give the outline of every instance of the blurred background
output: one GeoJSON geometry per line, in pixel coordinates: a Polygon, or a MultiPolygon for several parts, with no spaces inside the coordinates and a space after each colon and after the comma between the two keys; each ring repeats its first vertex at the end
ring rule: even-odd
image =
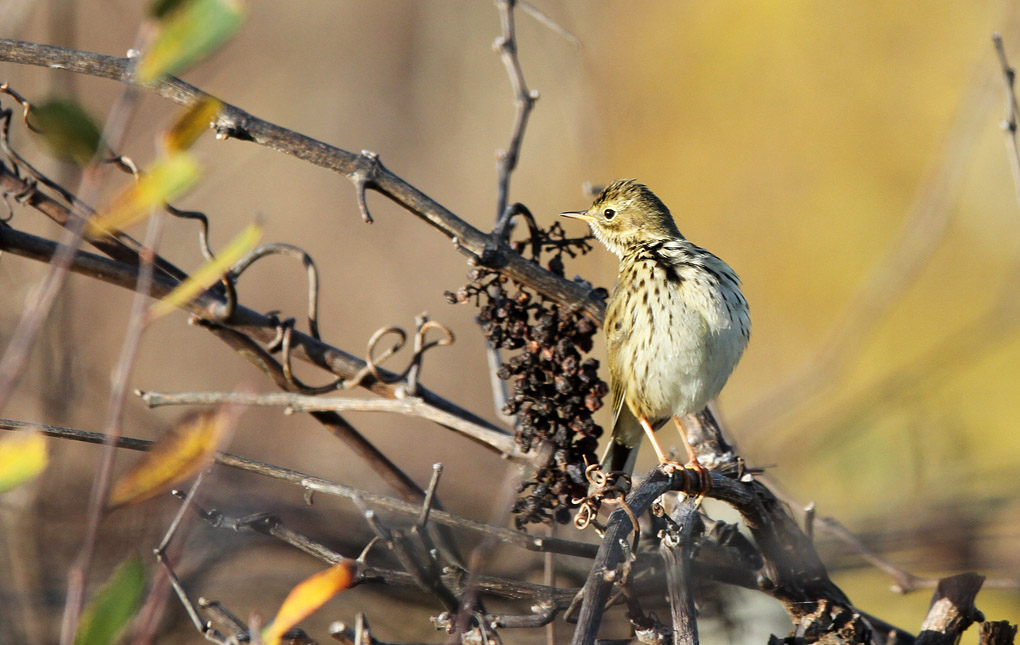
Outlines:
{"type": "MultiPolygon", "coordinates": [[[[1020,62],[1020,19],[1012,2],[845,3],[608,1],[595,3],[535,3],[581,45],[517,11],[520,58],[529,87],[540,92],[509,193],[547,227],[559,212],[587,207],[583,185],[636,176],[666,201],[686,237],[723,257],[742,277],[754,321],[750,347],[718,403],[742,455],[797,500],[839,520],[871,547],[914,574],[937,577],[971,569],[1006,582],[1020,578],[1020,435],[1015,428],[1020,412],[1020,214],[1003,131],[1005,96],[990,34],[1001,31],[1011,60],[1020,62]]],[[[497,10],[484,0],[254,3],[242,32],[213,58],[182,75],[185,80],[255,115],[351,151],[376,151],[387,167],[480,229],[491,229],[496,207],[496,151],[508,145],[514,110],[507,74],[491,45],[500,32],[497,10]]],[[[325,340],[358,356],[377,327],[410,326],[423,310],[455,331],[457,344],[428,354],[421,379],[436,392],[496,421],[474,308],[446,304],[442,293],[465,283],[466,262],[441,235],[378,195],[368,195],[376,224],[362,224],[349,180],[258,146],[206,136],[196,147],[206,172],[200,185],[175,204],[210,215],[214,249],[261,213],[266,223],[265,241],[297,244],[312,254],[324,275],[320,326],[325,340]]],[[[0,640],[51,641],[100,449],[51,440],[52,464],[43,479],[0,498],[6,542],[0,640]]],[[[130,293],[74,276],[4,417],[101,431],[128,313],[130,293]]],[[[194,594],[224,600],[238,613],[271,616],[290,587],[322,565],[266,539],[194,526],[180,569],[194,594]]],[[[447,509],[482,521],[498,516],[486,491],[507,466],[469,441],[421,421],[366,413],[347,418],[424,486],[436,461],[447,465],[440,491],[447,509]]],[[[131,387],[169,391],[273,388],[243,360],[177,314],[158,322],[145,336],[131,387]]],[[[122,56],[135,41],[145,4],[122,0],[1,2],[3,36],[122,56]]],[[[310,419],[257,409],[246,413],[230,451],[374,491],[391,492],[342,445],[310,419]]],[[[204,489],[204,503],[235,514],[271,511],[354,557],[369,533],[347,505],[319,498],[307,508],[298,490],[218,469],[204,489]]],[[[836,581],[859,607],[915,633],[931,599],[928,589],[901,597],[889,590],[892,581],[841,544],[821,534],[818,543],[836,581]]],[[[72,91],[101,119],[121,89],[113,82],[0,63],[0,78],[32,101],[72,91]]],[[[146,554],[163,532],[173,501],[111,516],[93,576],[98,584],[128,549],[146,554]]],[[[238,288],[246,306],[304,316],[304,273],[296,263],[273,258],[244,275],[238,288]]],[[[373,604],[391,593],[358,588],[320,611],[320,625],[366,609],[380,638],[441,640],[426,622],[432,606],[393,622],[373,604]]],[[[1,332],[8,337],[43,266],[10,255],[0,261],[1,332]]],[[[142,165],[154,157],[154,136],[173,119],[174,105],[149,95],[142,100],[123,151],[142,165]]],[[[788,629],[779,608],[766,601],[738,629],[705,635],[706,642],[761,642],[788,629]]],[[[201,264],[194,225],[172,221],[161,251],[185,270],[201,264]]],[[[152,439],[181,411],[148,409],[132,398],[126,414],[125,434],[152,439]]],[[[566,267],[597,285],[611,287],[617,261],[601,248],[566,267]]],[[[982,590],[977,604],[991,619],[1020,619],[1020,597],[1014,590],[982,590]]],[[[13,143],[56,177],[61,171],[20,128],[13,143]]],[[[492,572],[541,567],[539,559],[501,550],[492,572]]],[[[15,226],[52,237],[56,229],[36,214],[18,210],[15,226]]],[[[172,606],[174,629],[159,642],[197,642],[199,637],[172,606]]],[[[128,180],[111,173],[100,202],[128,180]]],[[[652,467],[655,455],[642,453],[637,471],[652,467]]],[[[326,376],[304,369],[305,382],[326,382],[326,376]]],[[[128,467],[138,456],[123,454],[117,469],[128,467]]]]}

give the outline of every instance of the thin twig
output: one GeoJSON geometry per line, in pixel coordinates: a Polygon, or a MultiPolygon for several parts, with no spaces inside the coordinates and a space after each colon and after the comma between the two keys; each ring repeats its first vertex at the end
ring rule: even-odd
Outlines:
{"type": "MultiPolygon", "coordinates": [[[[499,53],[507,72],[511,84],[516,112],[509,145],[506,150],[497,152],[498,166],[496,225],[493,234],[498,245],[506,241],[501,226],[509,230],[510,212],[508,208],[511,176],[517,165],[528,119],[538,94],[528,90],[518,55],[514,12],[516,0],[494,0],[500,15],[501,35],[494,43],[494,47],[499,53]]],[[[502,362],[502,353],[498,347],[486,340],[485,349],[489,366],[489,376],[497,413],[505,417],[502,411],[508,398],[506,383],[496,375],[502,362]]],[[[518,420],[515,415],[510,420],[515,427],[518,420]]]]}
{"type": "MultiPolygon", "coordinates": [[[[353,560],[308,537],[288,527],[276,516],[266,513],[258,513],[242,517],[230,517],[214,509],[208,511],[194,506],[200,518],[217,528],[242,532],[248,530],[273,537],[329,564],[334,564],[344,561],[349,562],[355,571],[355,584],[372,582],[406,586],[417,584],[410,573],[372,567],[359,560],[353,560]]],[[[564,608],[578,590],[569,588],[564,589],[488,576],[482,576],[481,585],[484,591],[507,599],[532,601],[542,604],[549,604],[557,610],[564,608]]],[[[440,579],[442,584],[452,587],[462,585],[461,572],[443,572],[440,579]]],[[[378,523],[375,513],[369,509],[370,521],[378,523]]],[[[384,533],[390,532],[388,528],[379,524],[380,531],[384,533]]]]}
{"type": "Polygon", "coordinates": [[[497,154],[499,162],[499,174],[496,216],[497,221],[503,216],[509,201],[509,188],[511,176],[517,165],[528,119],[535,102],[539,97],[538,92],[528,89],[518,55],[514,11],[516,0],[495,0],[500,16],[502,34],[494,44],[494,48],[500,55],[508,74],[513,92],[516,111],[509,147],[497,154]]]}
{"type": "Polygon", "coordinates": [[[443,471],[443,463],[435,463],[433,466],[433,474],[430,480],[422,506],[422,510],[417,522],[416,527],[423,528],[428,524],[429,514],[431,511],[439,480],[443,471]]]}
{"type": "MultiPolygon", "coordinates": [[[[354,378],[368,365],[364,360],[295,330],[292,339],[294,355],[326,369],[345,379],[354,378]]],[[[138,268],[78,250],[71,267],[72,271],[127,288],[134,288],[138,274],[138,268]]],[[[57,244],[49,240],[0,226],[0,250],[42,261],[48,261],[57,250],[57,244]]],[[[274,319],[239,305],[228,323],[233,327],[267,343],[274,338],[277,326],[274,319]]],[[[506,434],[504,430],[469,411],[419,385],[419,398],[428,405],[497,434],[506,434]]],[[[182,307],[206,320],[216,321],[226,304],[217,294],[207,291],[182,307]]],[[[361,386],[385,397],[394,398],[402,395],[404,384],[378,380],[370,375],[361,380],[361,386]]],[[[179,282],[157,274],[153,279],[150,296],[165,297],[179,282]]],[[[387,379],[395,377],[390,371],[379,369],[380,374],[387,379]]]]}
{"type": "Polygon", "coordinates": [[[539,23],[546,27],[565,39],[576,48],[580,49],[582,45],[581,41],[575,36],[553,20],[552,18],[530,2],[526,0],[517,0],[518,6],[539,23]]]}
{"type": "Polygon", "coordinates": [[[121,435],[124,405],[129,386],[130,373],[134,366],[146,322],[145,312],[149,302],[148,295],[153,278],[152,258],[161,236],[165,219],[162,213],[156,213],[150,218],[142,253],[142,263],[119,360],[111,378],[111,391],[106,423],[107,441],[93,482],[88,505],[86,529],[80,551],[69,569],[67,598],[64,610],[61,632],[61,645],[70,645],[74,638],[83,604],[85,585],[97,544],[98,535],[112,481],[116,452],[115,443],[121,435]]]}
{"type": "Polygon", "coordinates": [[[364,399],[309,396],[289,393],[268,393],[260,394],[246,393],[200,392],[167,393],[148,391],[136,392],[149,407],[156,407],[170,405],[208,405],[226,402],[233,402],[241,405],[283,407],[298,412],[329,411],[340,412],[350,411],[387,412],[423,418],[450,428],[481,443],[487,444],[510,458],[524,459],[512,438],[505,434],[491,432],[489,428],[476,424],[444,411],[417,397],[398,399],[364,399]]]}
{"type": "Polygon", "coordinates": [[[1017,133],[1018,125],[1018,106],[1015,92],[1016,70],[1009,64],[1001,36],[997,32],[993,34],[993,41],[999,60],[1004,84],[1006,104],[1006,118],[1001,127],[1006,135],[1006,144],[1008,149],[1013,181],[1017,203],[1020,207],[1020,149],[1018,149],[1017,133]]]}
{"type": "MultiPolygon", "coordinates": [[[[421,505],[355,488],[293,470],[219,451],[214,459],[217,464],[291,483],[308,490],[349,499],[361,498],[376,508],[403,514],[411,518],[417,518],[421,512],[421,505]]],[[[433,508],[429,516],[429,522],[473,531],[485,535],[491,535],[498,541],[531,551],[540,552],[551,552],[585,558],[593,558],[597,550],[597,545],[556,538],[548,538],[497,527],[475,520],[465,518],[433,508]]],[[[55,426],[4,419],[0,419],[0,430],[12,431],[33,428],[48,436],[102,445],[107,439],[105,434],[55,426]]],[[[153,442],[129,437],[122,437],[115,442],[117,447],[133,450],[144,451],[151,449],[153,442]]]]}
{"type": "MultiPolygon", "coordinates": [[[[344,443],[407,502],[420,503],[425,499],[425,493],[417,483],[341,415],[333,411],[310,412],[309,415],[344,443]]],[[[266,375],[278,386],[286,390],[290,385],[283,373],[282,366],[260,345],[244,334],[220,325],[205,323],[204,327],[266,375]]],[[[432,527],[437,533],[436,538],[445,557],[451,562],[463,564],[455,542],[447,527],[432,527]]],[[[433,507],[441,510],[443,506],[438,497],[433,500],[433,507]]]]}

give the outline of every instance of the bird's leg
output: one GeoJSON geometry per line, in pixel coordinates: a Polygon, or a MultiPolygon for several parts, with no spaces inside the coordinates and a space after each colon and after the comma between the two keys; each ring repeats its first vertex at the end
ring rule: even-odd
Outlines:
{"type": "Polygon", "coordinates": [[[667,472],[671,474],[676,468],[683,468],[683,465],[667,457],[665,453],[655,437],[655,432],[646,416],[643,415],[638,417],[638,421],[645,431],[652,445],[656,452],[660,465],[666,466],[667,472]]]}
{"type": "Polygon", "coordinates": [[[701,486],[698,498],[699,503],[703,499],[712,486],[710,473],[699,461],[696,452],[690,442],[686,431],[679,417],[674,417],[674,421],[681,437],[688,454],[688,462],[684,467],[696,472],[701,486]]]}

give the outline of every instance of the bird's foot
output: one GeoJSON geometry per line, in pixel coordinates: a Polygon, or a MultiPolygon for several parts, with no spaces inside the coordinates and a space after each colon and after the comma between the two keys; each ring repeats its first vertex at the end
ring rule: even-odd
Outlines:
{"type": "Polygon", "coordinates": [[[696,459],[684,464],[667,458],[660,465],[664,473],[671,477],[679,471],[683,472],[685,480],[684,492],[690,496],[696,478],[697,486],[696,501],[699,505],[712,488],[711,473],[696,459]]]}

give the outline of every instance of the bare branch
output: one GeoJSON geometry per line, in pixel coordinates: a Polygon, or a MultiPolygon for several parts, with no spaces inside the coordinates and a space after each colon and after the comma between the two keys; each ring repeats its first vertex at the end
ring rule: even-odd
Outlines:
{"type": "MultiPolygon", "coordinates": [[[[422,505],[409,503],[401,500],[344,485],[294,470],[220,451],[215,458],[217,464],[288,482],[309,490],[352,500],[359,498],[376,508],[400,513],[411,518],[419,518],[422,505]]],[[[501,542],[536,552],[549,552],[586,558],[593,558],[597,550],[596,545],[557,538],[534,536],[524,532],[500,528],[481,522],[461,517],[433,508],[429,515],[429,521],[456,528],[461,528],[488,535],[501,542]]],[[[0,419],[0,430],[20,430],[33,427],[48,436],[97,444],[101,444],[107,439],[105,434],[49,425],[36,424],[4,419],[0,419]]],[[[120,448],[142,451],[149,450],[154,442],[122,436],[115,445],[120,448]]]]}
{"type": "Polygon", "coordinates": [[[228,401],[243,405],[285,407],[297,412],[329,411],[340,412],[348,411],[387,412],[424,418],[454,430],[481,443],[486,444],[511,458],[524,459],[511,437],[505,433],[492,431],[489,427],[476,424],[444,411],[417,397],[394,399],[366,399],[319,397],[287,393],[267,393],[263,394],[202,392],[171,393],[136,391],[149,407],[172,405],[209,405],[228,401]]]}
{"type": "MultiPolygon", "coordinates": [[[[111,377],[111,390],[105,424],[108,439],[94,477],[89,499],[85,533],[78,553],[69,570],[67,594],[61,630],[61,645],[70,645],[77,629],[84,601],[85,585],[97,545],[100,530],[112,483],[116,451],[114,444],[121,434],[124,405],[129,385],[130,373],[134,367],[145,326],[145,311],[148,304],[147,296],[153,277],[153,257],[163,230],[164,218],[162,213],[157,213],[149,219],[146,236],[141,255],[142,262],[128,320],[128,324],[119,359],[111,377]]],[[[67,274],[75,256],[73,252],[60,267],[62,273],[67,274]]],[[[58,255],[62,254],[65,249],[60,249],[58,255]]]]}
{"type": "MultiPolygon", "coordinates": [[[[346,379],[353,378],[368,365],[365,361],[303,333],[294,330],[292,340],[295,355],[346,379]]],[[[134,288],[138,273],[138,268],[78,250],[71,267],[72,271],[127,288],[134,288]]],[[[0,229],[0,249],[28,258],[48,262],[57,249],[57,243],[5,227],[0,229]]],[[[264,342],[271,341],[276,335],[277,325],[275,319],[238,305],[229,321],[231,327],[264,342]]],[[[419,385],[419,396],[421,400],[443,412],[456,416],[469,423],[486,428],[495,433],[506,433],[502,429],[419,385]]],[[[225,299],[207,290],[185,306],[187,310],[207,320],[219,321],[227,306],[225,299]]],[[[397,398],[404,391],[405,383],[385,382],[369,375],[360,382],[362,386],[384,397],[397,398]]],[[[153,278],[150,296],[163,298],[177,285],[177,281],[157,274],[153,278]]],[[[380,368],[379,373],[387,379],[396,378],[393,373],[380,368]]]]}
{"type": "Polygon", "coordinates": [[[922,630],[916,641],[916,645],[953,645],[959,642],[961,634],[974,622],[983,622],[984,618],[974,605],[974,600],[984,581],[984,577],[973,573],[966,573],[941,580],[934,594],[930,608],[922,626],[922,630]]]}
{"type": "Polygon", "coordinates": [[[509,202],[509,187],[511,175],[517,165],[525,131],[530,113],[539,96],[537,91],[528,90],[521,65],[518,56],[514,12],[516,0],[496,0],[500,15],[502,33],[493,46],[500,55],[509,76],[514,96],[514,102],[517,109],[510,142],[507,149],[498,153],[499,165],[499,175],[496,217],[497,221],[502,218],[509,202]]]}
{"type": "MultiPolygon", "coordinates": [[[[758,588],[781,602],[796,625],[805,630],[829,628],[833,614],[843,616],[849,628],[861,633],[868,629],[846,596],[829,578],[826,570],[810,542],[779,502],[766,487],[756,481],[740,482],[712,472],[712,487],[709,496],[726,502],[738,510],[754,538],[764,562],[758,572],[758,588]]],[[[629,510],[617,509],[610,516],[598,554],[583,590],[582,604],[572,643],[579,645],[594,642],[612,588],[619,578],[618,566],[624,542],[632,528],[632,517],[641,516],[660,495],[669,490],[684,490],[691,485],[681,473],[669,476],[657,467],[649,473],[642,485],[627,495],[625,502],[629,510]]]]}
{"type": "Polygon", "coordinates": [[[699,641],[696,619],[697,613],[693,593],[693,582],[691,574],[691,566],[697,546],[696,541],[704,527],[697,513],[700,504],[694,498],[688,497],[679,504],[671,519],[671,526],[666,532],[660,544],[660,552],[665,560],[667,569],[668,591],[673,622],[673,644],[678,645],[697,645],[699,641]]]}
{"type": "MultiPolygon", "coordinates": [[[[214,125],[219,137],[251,141],[347,176],[357,185],[360,177],[373,177],[363,185],[382,193],[456,242],[458,249],[477,259],[484,255],[487,265],[518,281],[529,285],[544,295],[566,307],[581,309],[600,323],[604,312],[604,303],[584,287],[553,274],[502,245],[493,245],[490,236],[472,226],[384,167],[378,159],[352,153],[260,119],[226,102],[214,125]]],[[[8,39],[0,39],[0,61],[50,67],[127,83],[127,59],[8,39]]],[[[181,105],[191,106],[208,94],[176,78],[168,77],[155,83],[148,89],[181,105]]]]}
{"type": "Polygon", "coordinates": [[[1006,142],[1009,155],[1017,204],[1020,205],[1020,150],[1017,139],[1018,119],[1018,106],[1015,92],[1016,70],[1009,64],[1002,39],[999,33],[993,33],[993,41],[1000,64],[1004,84],[1006,108],[1006,118],[1001,125],[1006,137],[1006,142]]]}

